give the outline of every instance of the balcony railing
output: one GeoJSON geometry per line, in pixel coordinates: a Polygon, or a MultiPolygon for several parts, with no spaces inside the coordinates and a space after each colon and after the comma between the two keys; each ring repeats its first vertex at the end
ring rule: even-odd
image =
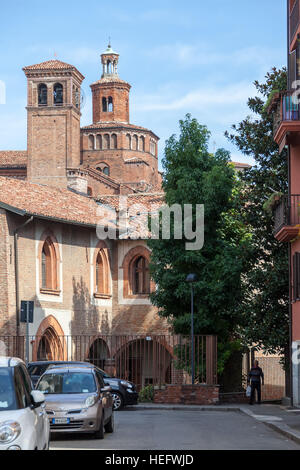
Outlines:
{"type": "Polygon", "coordinates": [[[300,17],[299,12],[299,0],[296,0],[293,8],[290,14],[290,45],[295,35],[297,28],[299,24],[300,17]]]}
{"type": "Polygon", "coordinates": [[[280,203],[276,207],[274,213],[275,220],[274,225],[274,233],[276,234],[285,226],[293,226],[300,225],[300,195],[292,195],[290,196],[282,196],[280,203]]]}
{"type": "Polygon", "coordinates": [[[298,95],[297,94],[295,99],[294,95],[295,91],[288,91],[281,94],[280,101],[274,114],[274,133],[275,135],[281,123],[287,121],[300,121],[300,104],[295,101],[298,95]]]}

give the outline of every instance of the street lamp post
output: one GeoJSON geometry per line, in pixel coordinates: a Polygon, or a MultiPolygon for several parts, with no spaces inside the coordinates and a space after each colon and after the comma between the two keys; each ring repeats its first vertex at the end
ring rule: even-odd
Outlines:
{"type": "Polygon", "coordinates": [[[195,381],[195,368],[194,347],[194,283],[197,282],[198,278],[196,274],[189,274],[186,279],[186,283],[187,282],[191,284],[191,363],[192,381],[192,385],[194,385],[195,381]]]}

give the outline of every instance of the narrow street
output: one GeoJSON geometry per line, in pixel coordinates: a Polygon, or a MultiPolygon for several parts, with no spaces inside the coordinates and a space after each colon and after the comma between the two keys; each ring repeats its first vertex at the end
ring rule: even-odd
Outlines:
{"type": "Polygon", "coordinates": [[[194,412],[190,411],[179,411],[147,410],[132,411],[128,410],[116,413],[116,429],[114,434],[106,434],[103,441],[94,439],[88,436],[56,435],[51,442],[50,450],[81,450],[86,449],[107,450],[190,450],[300,450],[300,446],[276,433],[263,424],[256,421],[250,417],[237,412],[207,411],[194,412]]]}

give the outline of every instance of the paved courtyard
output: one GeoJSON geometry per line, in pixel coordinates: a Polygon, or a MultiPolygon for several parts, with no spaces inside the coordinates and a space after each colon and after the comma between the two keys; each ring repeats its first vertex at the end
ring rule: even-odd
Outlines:
{"type": "Polygon", "coordinates": [[[75,436],[65,435],[55,436],[51,443],[51,449],[61,449],[80,450],[84,449],[97,450],[215,450],[300,450],[300,445],[282,436],[269,428],[264,424],[255,420],[249,416],[233,411],[209,411],[153,410],[132,410],[128,409],[115,414],[116,420],[116,429],[114,435],[106,434],[103,441],[82,435],[75,436]]]}

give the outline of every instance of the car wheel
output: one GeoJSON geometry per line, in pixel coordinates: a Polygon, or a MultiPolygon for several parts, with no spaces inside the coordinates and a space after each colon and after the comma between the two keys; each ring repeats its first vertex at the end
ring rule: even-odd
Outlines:
{"type": "Polygon", "coordinates": [[[110,419],[106,425],[105,426],[105,431],[108,433],[113,433],[114,431],[114,412],[113,410],[110,418],[110,419]]]}
{"type": "Polygon", "coordinates": [[[102,415],[102,417],[99,428],[94,434],[95,439],[104,439],[104,418],[102,415]]]}
{"type": "Polygon", "coordinates": [[[117,411],[123,408],[124,404],[124,401],[122,395],[117,392],[113,392],[112,394],[113,400],[113,407],[114,411],[117,411]]]}

